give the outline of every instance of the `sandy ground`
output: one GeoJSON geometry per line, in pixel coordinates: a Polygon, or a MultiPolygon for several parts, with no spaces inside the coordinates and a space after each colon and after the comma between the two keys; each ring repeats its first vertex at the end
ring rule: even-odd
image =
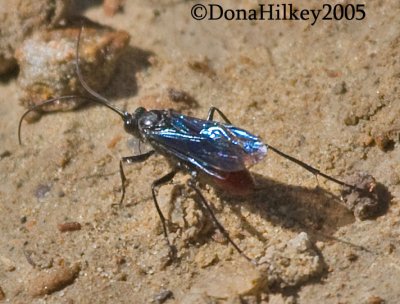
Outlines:
{"type": "MultiPolygon", "coordinates": [[[[334,176],[342,179],[357,171],[369,172],[390,192],[389,206],[381,215],[371,220],[359,221],[339,202],[340,187],[319,178],[319,185],[310,173],[272,153],[263,161],[251,168],[259,187],[255,194],[242,199],[232,199],[207,186],[203,188],[204,196],[213,204],[215,213],[236,242],[249,256],[265,259],[265,265],[255,267],[238,254],[211,226],[208,217],[196,204],[196,197],[184,184],[186,175],[178,175],[172,183],[161,188],[159,194],[160,203],[170,222],[170,236],[178,251],[178,257],[170,263],[159,219],[151,198],[150,183],[169,170],[161,155],[125,169],[129,182],[126,199],[122,208],[113,206],[119,199],[120,184],[118,168],[119,157],[132,155],[119,117],[104,107],[91,105],[78,111],[45,115],[38,123],[23,125],[23,146],[17,145],[17,122],[24,109],[19,105],[16,77],[9,77],[0,83],[0,293],[6,303],[221,303],[398,303],[400,299],[400,207],[400,160],[399,137],[395,130],[400,128],[399,74],[400,70],[400,6],[397,0],[368,2],[365,21],[321,21],[312,26],[306,21],[194,21],[190,15],[191,1],[127,1],[124,12],[107,18],[99,5],[89,5],[84,14],[94,20],[131,33],[131,48],[119,65],[112,83],[102,92],[119,107],[132,111],[139,105],[163,108],[166,104],[153,99],[170,88],[186,91],[198,103],[189,107],[177,103],[175,107],[188,114],[205,117],[209,106],[218,106],[235,124],[261,136],[266,142],[334,176]],[[61,233],[57,225],[68,222],[80,222],[81,230],[61,233]],[[392,141],[389,149],[382,149],[379,137],[387,133],[392,141]],[[61,290],[43,296],[50,284],[61,290]]],[[[297,4],[303,8],[318,8],[322,1],[302,1],[297,4]]],[[[225,1],[224,7],[239,7],[235,1],[225,1]]],[[[254,2],[244,0],[240,7],[251,8],[254,2]]]]}

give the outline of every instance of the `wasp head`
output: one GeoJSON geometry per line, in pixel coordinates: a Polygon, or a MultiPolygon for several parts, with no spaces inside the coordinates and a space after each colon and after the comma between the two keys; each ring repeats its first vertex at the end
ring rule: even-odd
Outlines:
{"type": "Polygon", "coordinates": [[[140,118],[146,111],[144,108],[140,107],[136,109],[134,113],[130,113],[126,112],[123,117],[124,123],[124,128],[126,132],[138,138],[142,137],[141,136],[140,131],[138,126],[138,122],[140,118]]]}

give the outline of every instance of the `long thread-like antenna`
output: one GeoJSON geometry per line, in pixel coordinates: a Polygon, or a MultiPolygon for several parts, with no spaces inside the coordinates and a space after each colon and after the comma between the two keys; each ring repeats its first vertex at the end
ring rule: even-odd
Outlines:
{"type": "Polygon", "coordinates": [[[46,105],[54,103],[56,101],[61,100],[59,101],[77,98],[86,99],[90,99],[88,98],[83,96],[75,95],[65,95],[67,96],[62,96],[50,99],[43,102],[39,104],[33,106],[26,111],[21,117],[19,121],[18,128],[18,140],[20,145],[22,145],[21,135],[22,123],[24,118],[31,112],[37,109],[39,109],[46,105]]]}
{"type": "Polygon", "coordinates": [[[104,105],[118,114],[123,118],[126,116],[126,112],[123,111],[112,105],[109,100],[95,91],[91,88],[89,86],[84,79],[81,72],[79,64],[80,64],[80,60],[79,51],[81,34],[84,28],[83,24],[79,30],[76,51],[76,58],[75,62],[76,72],[79,80],[84,89],[92,96],[96,99],[90,99],[96,102],[104,105]]]}

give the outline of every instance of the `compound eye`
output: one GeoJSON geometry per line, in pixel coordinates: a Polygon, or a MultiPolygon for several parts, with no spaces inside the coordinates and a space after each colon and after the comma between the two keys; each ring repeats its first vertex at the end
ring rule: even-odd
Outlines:
{"type": "Polygon", "coordinates": [[[127,113],[126,112],[123,119],[124,121],[124,127],[125,131],[131,134],[133,134],[136,132],[137,128],[137,121],[131,114],[127,113]]]}

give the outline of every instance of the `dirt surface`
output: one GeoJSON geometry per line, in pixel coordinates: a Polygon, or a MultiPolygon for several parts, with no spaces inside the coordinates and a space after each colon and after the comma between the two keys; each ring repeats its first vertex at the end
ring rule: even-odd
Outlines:
{"type": "MultiPolygon", "coordinates": [[[[129,33],[131,47],[118,66],[114,79],[103,93],[118,107],[132,111],[139,105],[162,108],[173,107],[187,114],[205,118],[209,106],[217,106],[237,125],[262,137],[266,142],[340,179],[344,179],[358,170],[372,175],[384,193],[387,204],[373,219],[359,221],[340,201],[340,187],[321,178],[317,182],[313,175],[270,151],[265,160],[251,168],[257,184],[256,193],[237,200],[204,185],[203,194],[213,206],[216,215],[240,247],[251,257],[259,259],[260,265],[255,267],[238,254],[213,227],[207,215],[196,203],[198,196],[185,186],[187,175],[178,175],[158,192],[160,204],[169,221],[170,238],[177,248],[177,258],[170,262],[159,218],[151,198],[150,183],[168,171],[168,165],[160,155],[143,163],[126,167],[128,182],[126,199],[122,207],[115,206],[120,197],[119,158],[134,154],[127,142],[121,119],[107,108],[96,105],[65,113],[49,113],[36,123],[23,125],[23,146],[17,144],[17,122],[25,109],[19,105],[16,75],[3,76],[0,86],[0,301],[14,303],[267,303],[397,303],[400,298],[400,207],[399,81],[400,65],[400,6],[397,0],[385,1],[368,1],[365,20],[359,21],[319,21],[313,27],[309,21],[197,21],[190,16],[192,1],[126,1],[123,11],[108,18],[98,1],[83,5],[82,14],[95,21],[129,33]],[[177,103],[177,96],[187,96],[177,103]]],[[[224,1],[224,8],[253,8],[256,4],[252,1],[224,1]]],[[[299,8],[320,8],[321,1],[296,1],[299,8]]]]}

